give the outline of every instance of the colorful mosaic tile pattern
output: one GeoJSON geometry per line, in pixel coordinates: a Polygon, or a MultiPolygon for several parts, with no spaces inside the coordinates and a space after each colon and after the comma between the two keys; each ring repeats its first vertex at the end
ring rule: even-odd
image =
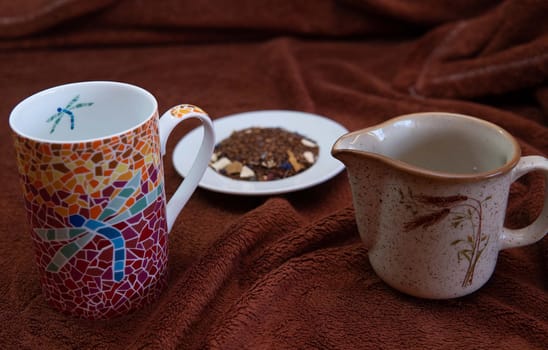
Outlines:
{"type": "Polygon", "coordinates": [[[207,113],[200,108],[196,106],[188,104],[183,104],[170,108],[170,113],[173,117],[177,118],[181,118],[190,113],[200,113],[205,114],[207,113]]]}
{"type": "Polygon", "coordinates": [[[167,283],[167,229],[165,217],[165,196],[163,186],[163,171],[159,149],[158,114],[132,132],[98,141],[79,143],[57,144],[40,143],[14,135],[15,144],[27,211],[44,293],[49,302],[64,312],[91,319],[108,318],[129,312],[155,300],[167,283]]]}

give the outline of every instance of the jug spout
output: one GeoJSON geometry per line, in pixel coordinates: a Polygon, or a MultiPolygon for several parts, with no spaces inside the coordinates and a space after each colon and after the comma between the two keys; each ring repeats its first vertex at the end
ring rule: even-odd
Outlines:
{"type": "Polygon", "coordinates": [[[382,208],[382,199],[385,175],[389,170],[387,164],[379,160],[379,156],[375,153],[378,148],[375,140],[375,136],[370,137],[357,132],[353,132],[342,136],[336,141],[331,150],[331,154],[345,165],[351,189],[355,216],[361,238],[366,248],[369,249],[374,246],[377,239],[377,234],[379,227],[382,208]]]}
{"type": "Polygon", "coordinates": [[[334,157],[343,163],[349,170],[360,165],[358,164],[365,162],[370,158],[375,156],[375,154],[379,155],[380,147],[383,138],[381,129],[368,129],[368,131],[358,131],[349,133],[340,137],[335,143],[332,148],[331,153],[334,157]]]}
{"type": "Polygon", "coordinates": [[[352,167],[355,162],[364,157],[368,157],[374,154],[381,154],[382,147],[385,136],[382,128],[376,129],[370,128],[370,129],[355,131],[342,136],[336,141],[331,150],[331,154],[336,158],[342,162],[348,167],[352,167]]]}

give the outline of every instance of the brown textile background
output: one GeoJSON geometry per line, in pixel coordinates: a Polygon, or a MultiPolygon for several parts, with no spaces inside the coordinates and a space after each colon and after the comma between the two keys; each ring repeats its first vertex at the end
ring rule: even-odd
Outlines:
{"type": "MultiPolygon", "coordinates": [[[[238,197],[197,190],[178,219],[170,236],[170,283],[160,300],[147,308],[115,320],[93,322],[70,318],[49,308],[41,294],[22,202],[7,116],[18,101],[36,91],[62,83],[87,80],[115,80],[137,84],[153,92],[163,110],[180,103],[194,103],[207,110],[213,119],[234,113],[262,109],[293,109],[326,115],[353,131],[404,113],[438,110],[469,114],[500,124],[517,138],[524,154],[548,154],[548,3],[542,0],[420,1],[394,0],[235,0],[231,1],[121,0],[0,1],[0,114],[3,126],[0,130],[0,184],[0,349],[206,348],[341,349],[417,348],[422,349],[545,349],[548,343],[548,239],[527,247],[501,251],[496,271],[484,288],[469,296],[449,301],[429,301],[406,296],[388,287],[373,273],[355,226],[350,190],[345,173],[309,190],[269,197],[238,197]]],[[[512,185],[506,225],[520,228],[533,220],[540,212],[545,185],[540,174],[530,174],[512,185]]],[[[168,143],[166,162],[166,191],[171,195],[181,180],[171,165],[169,154],[179,138],[196,125],[178,127],[168,143]]]]}

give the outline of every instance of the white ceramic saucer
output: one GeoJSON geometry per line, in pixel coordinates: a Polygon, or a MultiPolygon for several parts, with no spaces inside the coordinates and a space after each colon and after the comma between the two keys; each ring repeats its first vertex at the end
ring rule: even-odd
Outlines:
{"type": "MultiPolygon", "coordinates": [[[[308,169],[296,175],[284,179],[269,181],[253,181],[237,180],[221,175],[211,168],[207,169],[199,184],[201,188],[223,193],[242,195],[268,195],[285,193],[300,190],[314,186],[328,180],[336,175],[344,169],[344,165],[330,155],[332,144],[341,136],[349,131],[346,128],[332,120],[318,115],[296,111],[280,110],[265,110],[236,114],[214,120],[213,124],[216,135],[217,143],[230,136],[232,132],[251,127],[280,127],[292,132],[296,132],[317,142],[319,146],[319,153],[317,161],[308,169]]],[[[183,137],[176,146],[173,155],[174,166],[178,173],[185,177],[188,173],[199,148],[203,133],[202,127],[198,127],[183,137]]]]}

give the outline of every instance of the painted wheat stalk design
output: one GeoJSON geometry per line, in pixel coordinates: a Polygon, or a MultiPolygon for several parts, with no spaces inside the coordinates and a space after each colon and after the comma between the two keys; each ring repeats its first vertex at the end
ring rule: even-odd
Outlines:
{"type": "Polygon", "coordinates": [[[470,227],[471,233],[464,239],[458,239],[451,242],[452,246],[460,247],[457,253],[457,259],[458,263],[465,260],[468,265],[466,274],[462,282],[463,287],[471,285],[473,281],[475,268],[483,252],[487,247],[489,240],[489,235],[483,234],[482,228],[483,216],[483,203],[491,199],[491,195],[481,200],[463,195],[441,196],[415,195],[409,188],[407,195],[399,190],[400,198],[400,203],[404,204],[406,208],[412,211],[414,218],[409,221],[404,223],[403,228],[405,232],[412,231],[419,228],[426,228],[436,224],[449,217],[454,228],[461,228],[470,227]],[[417,207],[422,207],[421,212],[417,207]]]}

